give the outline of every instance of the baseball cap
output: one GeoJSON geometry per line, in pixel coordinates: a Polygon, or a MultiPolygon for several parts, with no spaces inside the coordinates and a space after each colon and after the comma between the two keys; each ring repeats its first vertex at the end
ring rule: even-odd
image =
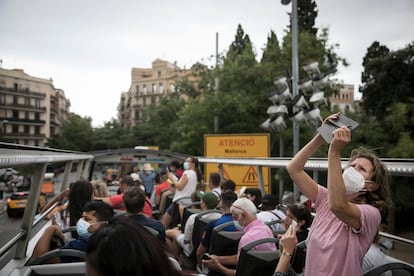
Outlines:
{"type": "Polygon", "coordinates": [[[205,192],[201,191],[197,193],[197,195],[206,205],[208,209],[214,209],[217,207],[218,199],[216,195],[214,193],[210,192],[205,192]]]}

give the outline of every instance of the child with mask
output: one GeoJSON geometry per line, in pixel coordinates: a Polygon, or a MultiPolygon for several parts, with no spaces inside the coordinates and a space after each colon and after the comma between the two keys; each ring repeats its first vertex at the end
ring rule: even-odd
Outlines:
{"type": "MultiPolygon", "coordinates": [[[[66,249],[73,249],[87,252],[86,251],[90,236],[97,231],[99,227],[113,217],[113,211],[112,207],[102,201],[90,201],[85,206],[81,217],[76,224],[76,228],[79,238],[60,246],[57,250],[66,249]]],[[[50,245],[55,236],[64,241],[64,236],[61,228],[57,225],[52,225],[47,228],[39,239],[33,251],[31,259],[33,259],[51,250],[50,245]]],[[[50,260],[49,263],[78,261],[78,258],[62,257],[60,259],[56,258],[50,260]]]]}
{"type": "MultiPolygon", "coordinates": [[[[304,274],[308,276],[315,275],[362,275],[362,263],[364,256],[377,233],[381,221],[385,221],[386,211],[386,206],[389,201],[388,192],[389,181],[387,168],[373,152],[364,148],[354,150],[343,173],[341,165],[341,153],[344,148],[351,140],[351,130],[345,126],[335,129],[332,133],[333,139],[329,147],[328,156],[328,165],[327,188],[317,184],[304,170],[305,163],[325,142],[324,138],[318,134],[296,154],[287,167],[289,174],[302,193],[312,201],[316,210],[316,215],[311,227],[308,238],[305,270],[304,274]]],[[[338,120],[339,113],[330,116],[325,120],[338,120]]]]}

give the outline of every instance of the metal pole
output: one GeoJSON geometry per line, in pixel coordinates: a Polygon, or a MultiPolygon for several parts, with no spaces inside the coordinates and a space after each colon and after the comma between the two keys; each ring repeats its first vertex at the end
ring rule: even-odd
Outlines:
{"type": "MultiPolygon", "coordinates": [[[[214,133],[218,133],[219,123],[219,118],[216,110],[216,113],[214,117],[214,133]]],[[[219,79],[217,75],[216,75],[214,79],[214,85],[216,99],[218,97],[219,81],[219,79]]],[[[218,66],[218,31],[216,34],[216,70],[218,66]]],[[[217,74],[217,71],[216,72],[217,74]]]]}
{"type": "MultiPolygon", "coordinates": [[[[298,63],[298,33],[297,10],[297,0],[292,0],[291,26],[292,44],[292,86],[293,98],[298,94],[298,80],[299,76],[298,63]]],[[[299,150],[299,136],[300,130],[298,122],[293,122],[293,157],[299,150]]],[[[294,199],[296,202],[299,198],[299,191],[296,185],[294,185],[294,199]]],[[[297,108],[294,107],[295,112],[297,108]]]]}
{"type": "MultiPolygon", "coordinates": [[[[280,203],[283,197],[284,189],[284,184],[283,177],[281,171],[283,170],[281,167],[280,171],[279,186],[279,199],[280,203]]],[[[279,137],[279,149],[280,157],[283,157],[284,155],[284,147],[283,132],[280,132],[279,137]]]]}

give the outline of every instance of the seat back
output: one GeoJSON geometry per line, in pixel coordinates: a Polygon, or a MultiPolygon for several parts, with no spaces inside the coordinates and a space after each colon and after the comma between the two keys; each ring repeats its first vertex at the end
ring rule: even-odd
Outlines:
{"type": "Polygon", "coordinates": [[[188,206],[190,207],[185,207],[183,211],[183,215],[181,221],[181,230],[184,231],[186,223],[188,219],[192,214],[199,213],[201,212],[201,209],[197,208],[192,208],[192,206],[188,206]]]}
{"type": "Polygon", "coordinates": [[[303,240],[297,244],[293,256],[291,260],[291,265],[293,270],[297,273],[302,273],[304,269],[306,256],[306,240],[303,240]]]}
{"type": "Polygon", "coordinates": [[[366,272],[363,276],[377,276],[382,274],[382,273],[391,271],[393,276],[410,276],[414,275],[414,267],[404,263],[397,262],[393,262],[391,263],[387,263],[375,268],[370,271],[366,272]]]}
{"type": "Polygon", "coordinates": [[[269,226],[272,231],[275,238],[280,234],[284,234],[285,232],[285,230],[275,230],[273,226],[277,224],[283,224],[284,222],[284,220],[272,220],[274,221],[265,222],[266,225],[269,226]]]}
{"type": "Polygon", "coordinates": [[[209,250],[210,254],[219,255],[221,256],[226,255],[232,255],[237,254],[238,245],[240,240],[244,233],[243,231],[228,231],[222,230],[228,226],[234,225],[233,220],[219,225],[214,228],[213,231],[210,243],[210,247],[209,250]]]}
{"type": "Polygon", "coordinates": [[[191,198],[190,196],[183,196],[185,197],[181,197],[171,203],[172,205],[173,203],[171,218],[171,224],[168,226],[172,228],[177,226],[181,221],[181,218],[179,208],[180,203],[185,202],[192,199],[191,198]]]}
{"type": "Polygon", "coordinates": [[[236,270],[236,276],[242,276],[258,275],[262,276],[273,275],[279,258],[280,257],[279,250],[263,251],[253,249],[258,245],[265,243],[273,243],[278,244],[278,238],[266,238],[264,239],[260,239],[250,243],[241,248],[241,249],[236,270]]]}
{"type": "Polygon", "coordinates": [[[195,263],[196,263],[196,254],[197,248],[198,248],[202,238],[202,236],[207,224],[211,221],[215,220],[216,219],[207,218],[206,215],[210,213],[220,213],[220,211],[216,210],[208,210],[198,213],[195,218],[193,230],[192,237],[193,250],[190,255],[190,260],[195,263]]]}

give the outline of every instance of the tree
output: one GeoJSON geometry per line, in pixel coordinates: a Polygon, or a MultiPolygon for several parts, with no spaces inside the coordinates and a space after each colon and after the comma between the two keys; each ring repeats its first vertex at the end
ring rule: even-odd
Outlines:
{"type": "Polygon", "coordinates": [[[113,121],[105,122],[103,127],[94,129],[95,138],[93,142],[93,150],[103,150],[121,148],[127,148],[135,146],[136,141],[135,140],[130,129],[123,128],[115,119],[111,119],[113,121]]]}
{"type": "Polygon", "coordinates": [[[179,82],[175,87],[179,87],[178,92],[173,93],[161,98],[159,104],[148,107],[144,114],[144,123],[138,127],[134,128],[133,131],[136,141],[143,145],[155,145],[160,147],[160,149],[168,150],[171,148],[171,144],[174,140],[179,139],[179,134],[178,125],[180,124],[178,115],[185,104],[185,101],[181,93],[188,93],[186,89],[190,90],[192,92],[196,94],[189,98],[193,98],[199,93],[192,85],[191,87],[186,81],[183,87],[179,82]]]}
{"type": "MultiPolygon", "coordinates": [[[[362,85],[359,90],[362,94],[362,106],[366,113],[373,115],[381,122],[391,112],[387,108],[394,103],[401,102],[413,102],[414,78],[414,41],[403,49],[396,51],[390,51],[386,46],[382,45],[378,42],[374,42],[368,49],[363,61],[364,70],[361,77],[362,85]]],[[[409,121],[409,118],[399,118],[405,121],[409,121]]]]}
{"type": "Polygon", "coordinates": [[[239,24],[236,32],[235,39],[231,44],[227,53],[226,57],[224,61],[226,64],[226,61],[235,61],[237,57],[240,57],[243,53],[247,57],[251,57],[250,62],[255,62],[255,56],[253,52],[252,45],[252,44],[248,35],[244,33],[244,31],[241,25],[239,24]]]}
{"type": "Polygon", "coordinates": [[[298,17],[298,28],[299,32],[307,32],[316,36],[318,30],[319,29],[314,27],[315,23],[315,20],[318,14],[318,10],[316,9],[316,5],[315,1],[311,0],[301,0],[299,1],[298,2],[298,11],[297,9],[298,17]]]}
{"type": "Polygon", "coordinates": [[[48,142],[48,146],[62,149],[80,151],[89,151],[93,148],[94,134],[93,129],[91,125],[92,119],[89,117],[82,117],[76,114],[71,114],[68,118],[61,126],[61,136],[55,139],[50,139],[48,142]]]}
{"type": "MultiPolygon", "coordinates": [[[[319,29],[314,27],[315,23],[315,20],[318,14],[317,6],[314,0],[298,0],[297,3],[297,13],[298,31],[301,32],[306,32],[315,36],[317,35],[318,30],[319,29]]],[[[288,28],[290,32],[291,30],[291,25],[288,25],[288,28]]],[[[291,13],[289,13],[290,18],[291,17],[291,13]]]]}

